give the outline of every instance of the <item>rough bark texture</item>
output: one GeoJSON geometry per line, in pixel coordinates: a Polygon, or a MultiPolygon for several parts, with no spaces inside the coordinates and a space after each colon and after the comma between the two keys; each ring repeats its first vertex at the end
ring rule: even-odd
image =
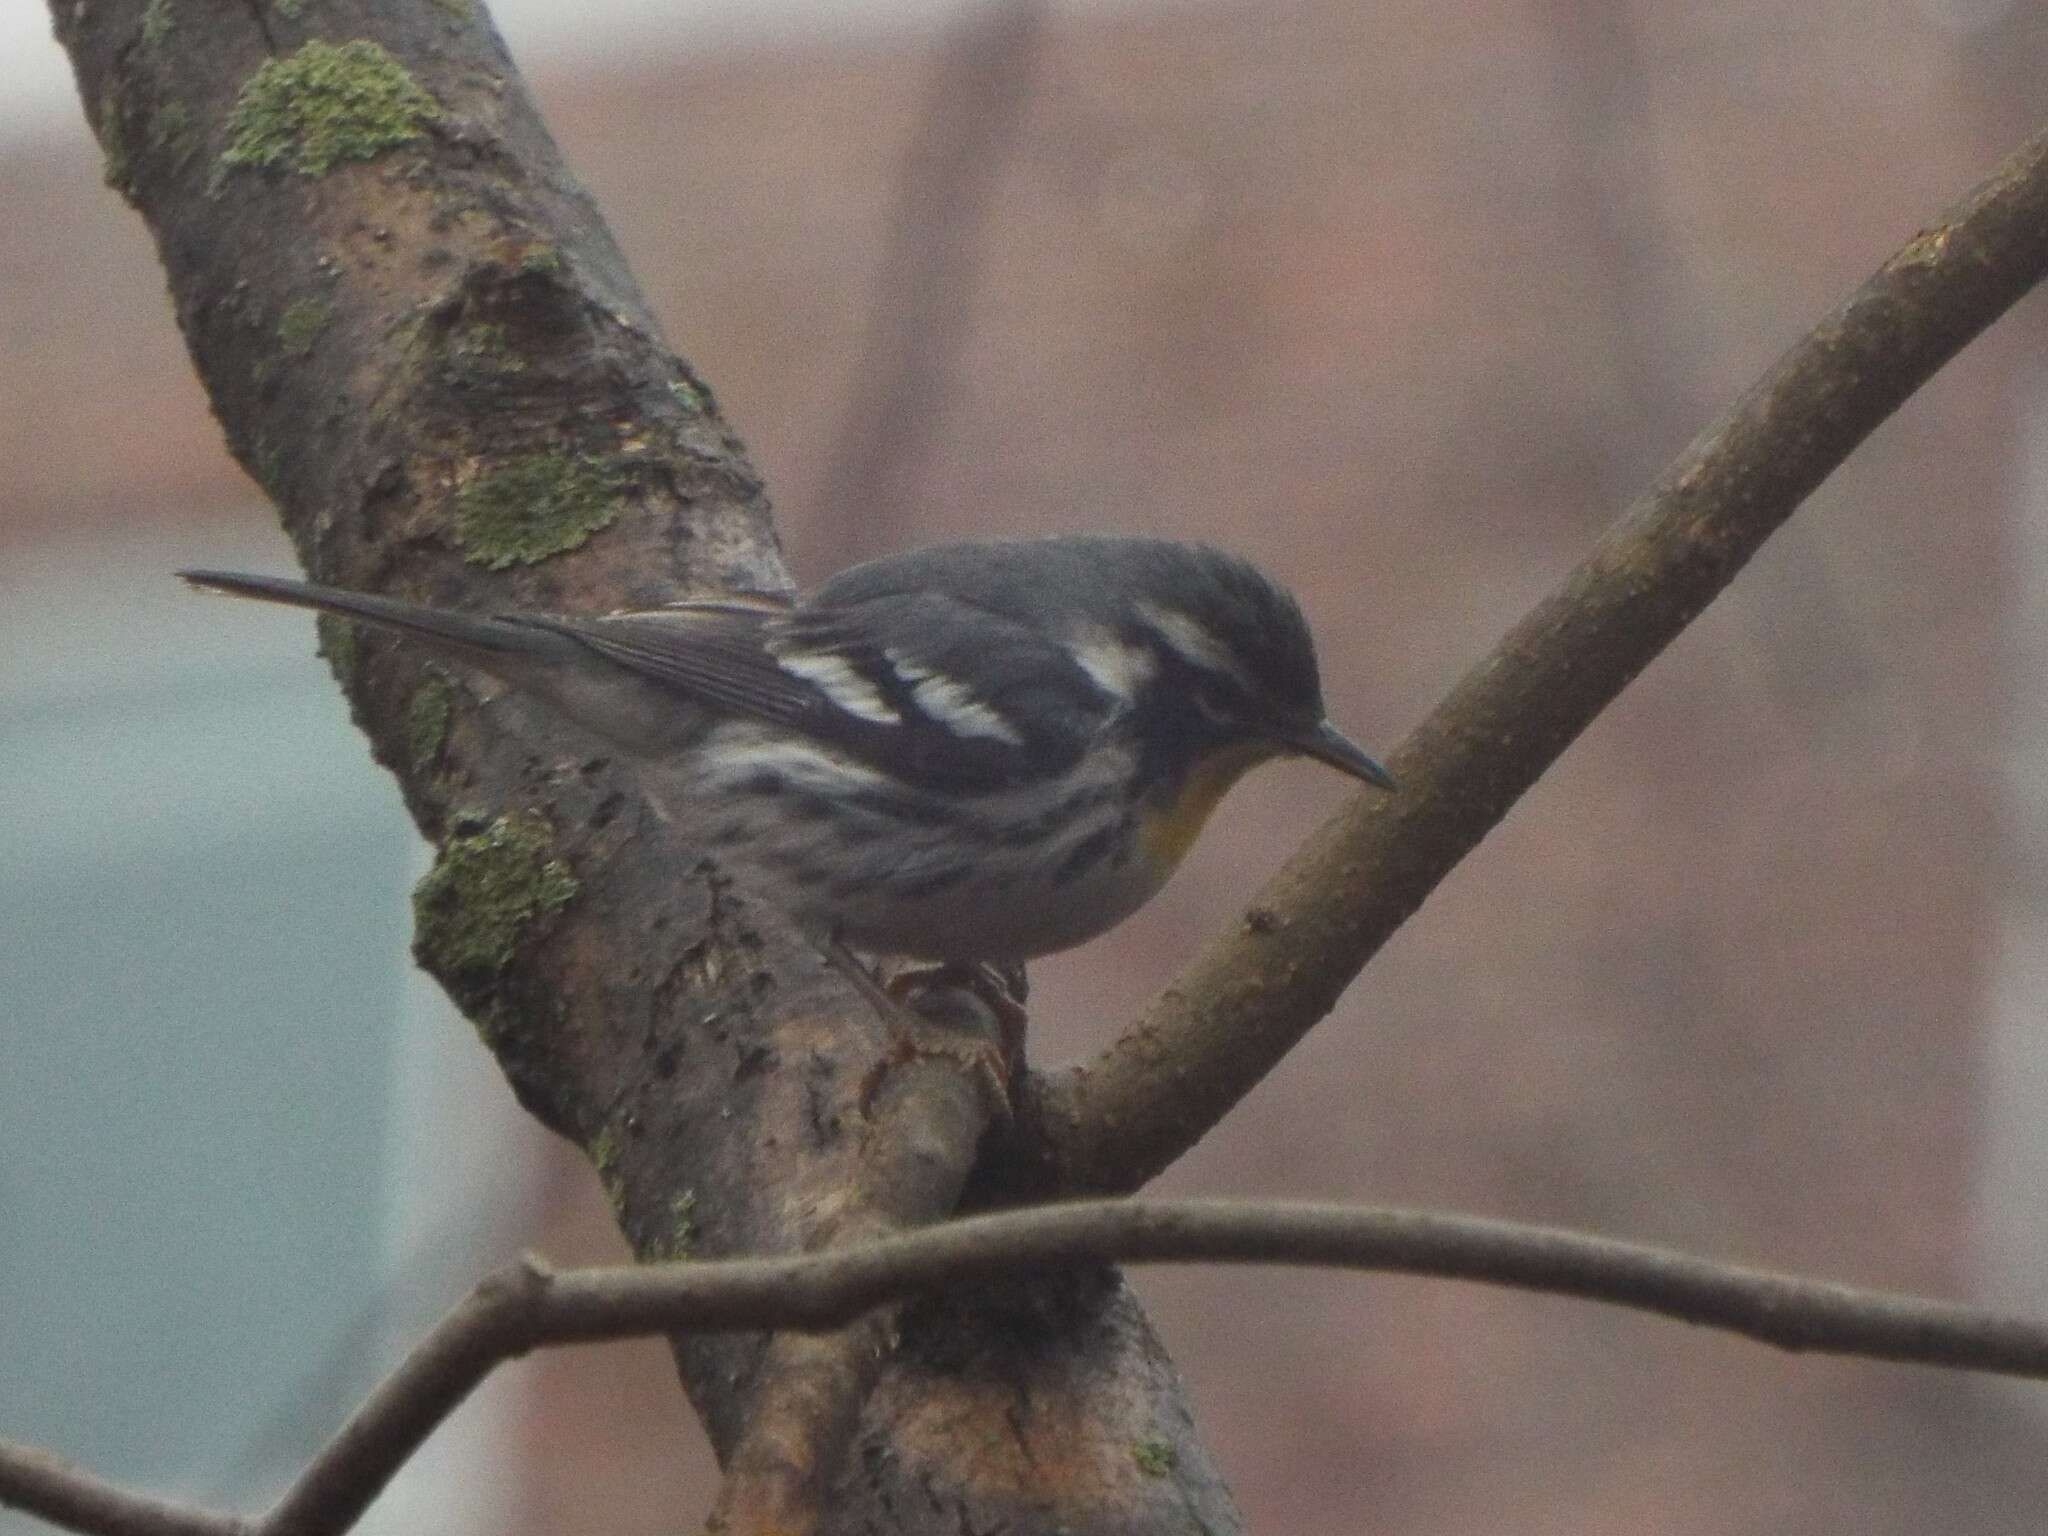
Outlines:
{"type": "MultiPolygon", "coordinates": [[[[115,184],[150,224],[166,268],[179,324],[236,456],[278,504],[307,569],[327,582],[465,606],[596,611],[712,587],[775,589],[786,584],[761,485],[702,384],[667,347],[598,215],[562,165],[486,15],[464,0],[276,7],[181,0],[71,5],[54,10],[115,184]]],[[[358,718],[440,856],[419,894],[418,956],[477,1024],[525,1106],[588,1151],[642,1256],[789,1251],[831,1240],[862,1159],[886,1042],[871,1015],[813,953],[689,854],[689,828],[658,824],[622,768],[526,704],[438,672],[401,644],[329,629],[326,648],[358,718]]],[[[1101,1271],[911,1311],[832,1494],[829,1529],[848,1531],[1231,1531],[1239,1522],[1193,1429],[1173,1371],[1122,1282],[1101,1271]]],[[[765,1344],[758,1336],[698,1336],[675,1345],[686,1384],[723,1458],[746,1426],[765,1344]]]]}

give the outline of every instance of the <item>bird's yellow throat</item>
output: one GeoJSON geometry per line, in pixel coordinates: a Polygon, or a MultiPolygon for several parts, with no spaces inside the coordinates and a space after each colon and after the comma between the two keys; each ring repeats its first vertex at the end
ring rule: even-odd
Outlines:
{"type": "Polygon", "coordinates": [[[1216,752],[1193,768],[1172,800],[1147,808],[1139,832],[1141,848],[1150,861],[1169,870],[1177,866],[1201,832],[1212,811],[1232,786],[1251,768],[1279,754],[1263,743],[1249,743],[1216,752]]]}

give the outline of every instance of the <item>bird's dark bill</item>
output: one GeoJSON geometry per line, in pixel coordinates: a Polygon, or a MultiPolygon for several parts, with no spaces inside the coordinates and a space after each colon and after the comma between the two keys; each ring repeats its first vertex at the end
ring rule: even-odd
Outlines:
{"type": "Polygon", "coordinates": [[[1294,750],[1373,786],[1390,791],[1396,788],[1395,782],[1382,765],[1326,721],[1313,730],[1289,744],[1294,750]]]}

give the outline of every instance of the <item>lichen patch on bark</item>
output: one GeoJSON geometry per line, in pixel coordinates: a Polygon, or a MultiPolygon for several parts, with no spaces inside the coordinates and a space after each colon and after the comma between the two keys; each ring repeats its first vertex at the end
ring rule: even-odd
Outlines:
{"type": "Polygon", "coordinates": [[[495,570],[538,561],[577,548],[614,520],[619,509],[615,475],[599,464],[559,451],[527,455],[492,469],[462,489],[456,499],[456,539],[468,561],[495,570]]]}
{"type": "Polygon", "coordinates": [[[452,836],[443,843],[433,867],[414,890],[415,958],[461,998],[489,984],[512,959],[526,930],[565,907],[579,887],[567,864],[552,856],[552,833],[538,816],[499,818],[479,832],[452,836]]]}
{"type": "Polygon", "coordinates": [[[229,143],[219,158],[222,171],[237,167],[284,168],[309,177],[323,175],[343,161],[366,161],[422,136],[428,125],[444,117],[439,105],[386,49],[364,38],[336,46],[316,39],[290,54],[264,63],[243,85],[227,124],[229,143]]]}

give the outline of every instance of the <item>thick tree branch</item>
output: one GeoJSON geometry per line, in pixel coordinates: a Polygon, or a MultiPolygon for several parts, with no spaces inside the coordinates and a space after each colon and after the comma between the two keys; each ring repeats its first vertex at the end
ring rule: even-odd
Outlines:
{"type": "Polygon", "coordinates": [[[1000,1194],[1139,1188],[1202,1138],[1331,1008],[1365,963],[1606,705],[1709,603],[1780,524],[1880,423],[1963,346],[2048,274],[2048,133],[2033,137],[1943,219],[1921,232],[1740,397],[1601,538],[1564,582],[1505,636],[1387,761],[1404,788],[1396,797],[1361,796],[1306,844],[1264,889],[1235,929],[1212,942],[1098,1060],[1032,1080],[1011,1145],[989,1171],[1000,1194]]]}
{"type": "MultiPolygon", "coordinates": [[[[853,1316],[836,1332],[779,1332],[768,1346],[741,1436],[725,1464],[725,1480],[707,1528],[734,1536],[810,1533],[824,1524],[829,1487],[889,1354],[899,1321],[892,1307],[853,1316]]],[[[854,1174],[820,1225],[820,1247],[855,1248],[940,1220],[952,1214],[973,1167],[1000,1090],[944,1052],[998,1048],[999,1026],[980,1004],[958,993],[937,993],[922,1000],[931,1013],[929,1046],[936,1054],[901,1065],[877,1089],[854,1174]]]]}
{"type": "Polygon", "coordinates": [[[195,1512],[116,1490],[34,1451],[0,1443],[0,1502],[98,1536],[329,1536],[346,1530],[431,1431],[499,1362],[541,1347],[685,1330],[842,1329],[878,1307],[920,1292],[1010,1280],[1050,1265],[1216,1261],[1430,1275],[1599,1301],[1729,1332],[1779,1348],[2048,1379],[2048,1323],[1962,1305],[1874,1292],[1711,1261],[1671,1250],[1539,1226],[1393,1209],[1206,1201],[1093,1201],[1034,1208],[956,1221],[872,1243],[810,1256],[551,1272],[534,1260],[488,1279],[435,1327],[268,1515],[253,1523],[195,1512]]]}
{"type": "MultiPolygon", "coordinates": [[[[51,7],[113,180],[150,226],[186,341],[235,454],[274,499],[307,570],[329,583],[463,606],[597,612],[705,591],[786,586],[762,486],[703,383],[671,349],[597,212],[562,163],[483,8],[343,0],[291,8],[98,0],[51,7]]],[[[523,1103],[590,1156],[638,1255],[801,1252],[827,1242],[862,1180],[879,1168],[870,1113],[895,1059],[875,1014],[774,914],[747,903],[695,855],[687,812],[666,824],[627,768],[523,700],[434,670],[402,642],[336,631],[328,650],[361,724],[440,856],[417,895],[416,955],[472,1019],[523,1103]]],[[[867,1454],[846,1461],[827,1501],[833,1529],[1151,1531],[1238,1525],[1173,1373],[1127,1291],[1049,1278],[1032,1328],[1005,1317],[919,1311],[853,1426],[867,1454]],[[1038,1435],[1104,1445],[1100,1465],[1068,1457],[1062,1482],[1030,1477],[1038,1435]],[[1144,1477],[1112,1450],[1150,1436],[1173,1441],[1170,1475],[1144,1477]],[[964,1351],[987,1375],[970,1395],[952,1361],[964,1351]],[[1022,1396],[1034,1412],[1022,1437],[1007,1410],[1022,1396]]],[[[720,1456],[733,1455],[777,1355],[758,1338],[693,1332],[673,1341],[686,1385],[720,1456]]],[[[914,1154],[927,1115],[891,1115],[914,1154]]]]}

